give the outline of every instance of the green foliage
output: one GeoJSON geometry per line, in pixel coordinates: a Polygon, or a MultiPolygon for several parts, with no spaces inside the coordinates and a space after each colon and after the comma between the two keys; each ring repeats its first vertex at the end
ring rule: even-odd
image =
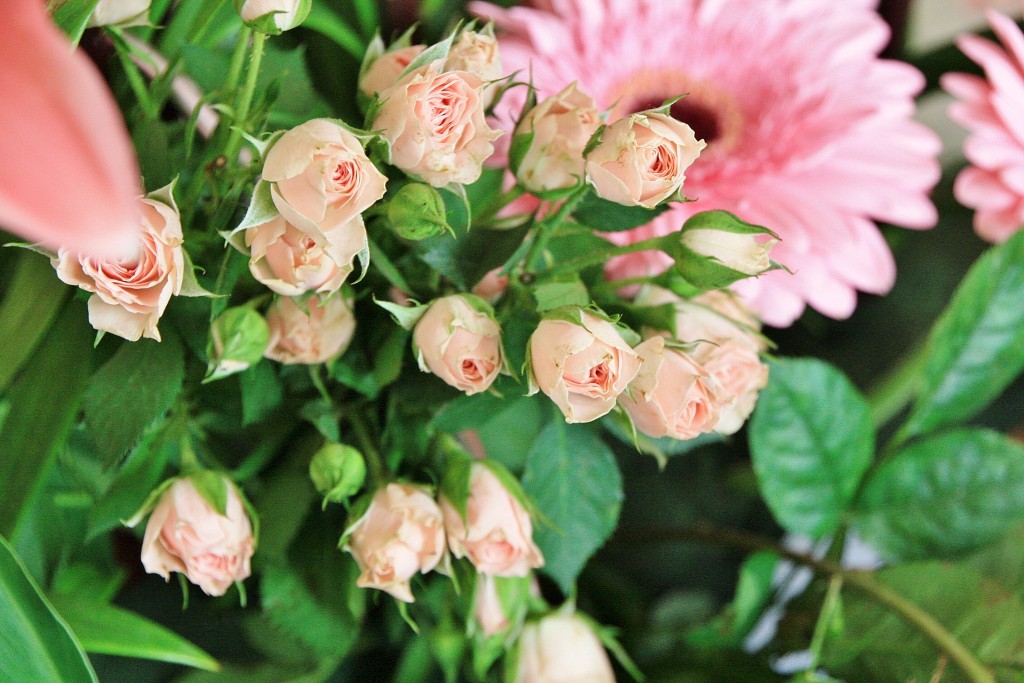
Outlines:
{"type": "Polygon", "coordinates": [[[299,639],[302,644],[321,657],[337,656],[347,650],[354,643],[358,633],[351,615],[330,609],[311,593],[297,574],[285,567],[272,565],[264,568],[260,585],[264,612],[277,626],[290,635],[299,639]]]}
{"type": "Polygon", "coordinates": [[[88,21],[99,0],[68,0],[58,6],[53,15],[54,21],[68,37],[73,45],[77,45],[87,27],[88,21]]]}
{"type": "Polygon", "coordinates": [[[906,560],[940,558],[959,554],[993,542],[1015,526],[1024,524],[1024,446],[994,432],[975,429],[963,429],[929,437],[913,444],[887,460],[870,476],[858,501],[855,523],[865,539],[892,558],[906,560]]]}
{"type": "Polygon", "coordinates": [[[600,198],[595,193],[588,193],[574,212],[575,219],[588,227],[601,232],[614,232],[630,230],[645,225],[669,209],[669,204],[663,204],[653,209],[648,209],[641,206],[626,206],[600,198]]]}
{"type": "Polygon", "coordinates": [[[820,538],[835,531],[873,457],[874,433],[867,404],[859,393],[840,372],[823,362],[811,359],[780,360],[770,362],[770,383],[760,396],[751,424],[750,438],[753,462],[763,496],[776,518],[788,531],[820,538]]]}
{"type": "Polygon", "coordinates": [[[615,529],[623,497],[621,476],[613,454],[588,426],[567,424],[558,416],[551,420],[537,438],[529,452],[522,480],[524,489],[535,501],[543,519],[535,530],[535,540],[544,555],[546,563],[543,571],[553,578],[566,594],[570,593],[577,577],[589,557],[599,548],[615,529]]]}
{"type": "Polygon", "coordinates": [[[734,599],[714,621],[687,633],[686,642],[702,648],[739,648],[745,638],[769,604],[775,589],[774,581],[775,571],[779,563],[779,557],[772,552],[762,551],[748,556],[741,566],[734,599]]]}
{"type": "Polygon", "coordinates": [[[80,645],[66,623],[47,601],[28,573],[8,542],[0,535],[0,621],[4,626],[0,633],[0,679],[7,681],[45,681],[49,683],[97,683],[97,678],[80,645]]]}

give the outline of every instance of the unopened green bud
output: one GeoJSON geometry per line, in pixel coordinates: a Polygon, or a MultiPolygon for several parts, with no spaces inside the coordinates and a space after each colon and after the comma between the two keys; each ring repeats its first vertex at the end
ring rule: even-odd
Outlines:
{"type": "Polygon", "coordinates": [[[746,223],[725,211],[707,211],[695,215],[686,222],[680,232],[678,245],[673,255],[676,259],[675,268],[687,281],[701,289],[724,288],[741,279],[762,274],[778,267],[770,259],[771,248],[778,242],[778,236],[766,228],[746,223]]]}
{"type": "Polygon", "coordinates": [[[420,183],[411,183],[402,187],[390,201],[388,205],[388,219],[395,233],[404,238],[412,240],[422,240],[451,230],[448,224],[445,204],[443,199],[437,190],[428,185],[420,183]]]}
{"type": "Polygon", "coordinates": [[[359,451],[347,445],[335,443],[328,443],[315,454],[310,464],[309,475],[317,491],[324,496],[325,502],[343,502],[362,488],[366,474],[366,466],[363,457],[359,451]]]}
{"type": "Polygon", "coordinates": [[[215,320],[212,326],[210,343],[207,350],[210,361],[205,381],[209,382],[247,369],[252,365],[260,361],[269,342],[270,333],[268,325],[262,316],[253,309],[242,306],[228,309],[215,320]]]}

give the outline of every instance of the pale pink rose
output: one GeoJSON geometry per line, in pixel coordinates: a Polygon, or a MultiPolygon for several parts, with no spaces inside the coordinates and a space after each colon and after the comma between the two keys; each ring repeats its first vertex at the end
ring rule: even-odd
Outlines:
{"type": "Polygon", "coordinates": [[[688,300],[680,297],[666,289],[658,287],[645,287],[636,298],[635,303],[641,306],[653,306],[672,304],[675,309],[675,336],[685,342],[706,341],[720,343],[731,340],[743,342],[758,351],[765,350],[765,341],[760,336],[761,322],[745,303],[734,294],[726,290],[711,290],[688,300]]]}
{"type": "Polygon", "coordinates": [[[453,44],[444,65],[444,71],[464,71],[474,74],[487,84],[484,91],[484,107],[490,106],[497,91],[497,87],[493,82],[501,79],[505,76],[500,55],[499,45],[492,33],[467,30],[461,33],[458,40],[453,44]]]}
{"type": "Polygon", "coordinates": [[[491,303],[497,302],[507,289],[508,283],[508,276],[501,274],[502,267],[498,267],[488,272],[484,276],[472,289],[472,293],[491,303]]]}
{"type": "Polygon", "coordinates": [[[144,337],[159,341],[161,337],[157,325],[172,296],[180,293],[184,275],[183,237],[179,214],[174,207],[154,199],[140,198],[139,208],[142,231],[132,252],[121,257],[104,259],[77,255],[65,248],[59,250],[53,262],[60,280],[94,294],[88,300],[89,321],[94,328],[134,341],[144,337]]]}
{"type": "Polygon", "coordinates": [[[470,395],[484,391],[494,382],[503,365],[499,329],[492,317],[475,309],[468,301],[465,295],[453,295],[435,300],[417,323],[413,332],[413,340],[421,370],[433,373],[450,385],[470,395]]]}
{"type": "Polygon", "coordinates": [[[298,22],[302,0],[243,0],[239,12],[243,21],[248,22],[255,21],[268,14],[274,13],[274,22],[279,30],[284,31],[295,27],[298,22]]]}
{"type": "Polygon", "coordinates": [[[350,221],[325,232],[327,244],[322,246],[310,235],[299,230],[280,215],[266,223],[246,230],[245,243],[250,249],[250,270],[255,278],[276,293],[286,296],[298,296],[307,292],[330,293],[338,290],[354,268],[354,261],[358,253],[367,247],[367,238],[362,216],[357,216],[350,221]]]}
{"type": "Polygon", "coordinates": [[[755,407],[759,391],[768,385],[769,367],[761,361],[756,348],[741,340],[730,340],[714,344],[701,344],[694,355],[718,386],[718,420],[713,429],[720,434],[733,434],[741,428],[755,407]]]}
{"type": "Polygon", "coordinates": [[[706,145],[703,140],[698,141],[690,126],[667,115],[650,112],[642,112],[629,115],[611,124],[603,131],[601,142],[587,155],[585,167],[588,178],[600,197],[624,205],[638,205],[651,208],[666,200],[682,188],[687,168],[696,160],[706,145]]]}
{"type": "Polygon", "coordinates": [[[583,153],[590,139],[600,126],[601,122],[594,100],[579,89],[574,81],[559,93],[542,101],[527,113],[516,129],[514,136],[533,134],[533,138],[517,170],[517,179],[522,186],[532,192],[544,192],[569,188],[580,182],[584,176],[584,162],[583,153]]]}
{"type": "Polygon", "coordinates": [[[588,623],[576,616],[554,613],[536,622],[527,624],[520,637],[515,683],[615,683],[615,677],[608,657],[600,641],[588,623]]]}
{"type": "Polygon", "coordinates": [[[666,436],[680,440],[686,440],[713,430],[719,419],[718,385],[707,370],[690,355],[680,350],[666,346],[664,337],[655,336],[637,346],[636,351],[643,362],[628,391],[619,397],[619,402],[630,416],[638,430],[649,436],[657,438],[666,436]]]}
{"type": "Polygon", "coordinates": [[[470,487],[465,520],[446,498],[442,497],[441,504],[449,547],[456,558],[467,557],[480,574],[504,577],[525,577],[533,569],[543,566],[544,558],[532,539],[532,522],[529,514],[518,499],[509,492],[490,468],[479,462],[471,464],[470,487]]]}
{"type": "Polygon", "coordinates": [[[502,132],[490,129],[485,119],[483,94],[484,82],[477,75],[462,71],[442,72],[436,62],[411,72],[380,95],[383,104],[372,125],[390,143],[392,164],[436,187],[442,187],[451,183],[470,184],[480,177],[483,162],[494,152],[492,143],[502,132]]]}
{"type": "Polygon", "coordinates": [[[222,596],[232,583],[243,580],[250,575],[250,560],[254,551],[252,527],[239,493],[228,479],[223,480],[227,490],[226,516],[219,514],[203,497],[189,478],[184,477],[175,481],[164,493],[150,515],[143,541],[141,559],[145,570],[168,579],[170,572],[182,573],[207,594],[213,596],[222,596]]]}
{"type": "Polygon", "coordinates": [[[135,25],[147,23],[151,0],[99,0],[88,20],[88,25],[92,27],[116,25],[135,25]]]}
{"type": "Polygon", "coordinates": [[[486,574],[479,574],[477,578],[473,606],[473,615],[484,636],[489,637],[505,632],[510,628],[511,624],[502,606],[494,577],[486,574]]]}
{"type": "Polygon", "coordinates": [[[310,296],[301,307],[291,298],[286,297],[278,298],[267,313],[266,319],[270,332],[270,340],[264,356],[285,364],[315,364],[324,363],[342,354],[351,341],[356,323],[351,307],[352,303],[339,293],[323,298],[317,295],[310,296]]]}
{"type": "Polygon", "coordinates": [[[416,573],[429,573],[438,565],[445,553],[445,534],[441,511],[432,497],[419,487],[408,484],[391,483],[377,491],[367,511],[352,527],[347,549],[354,557],[361,571],[356,586],[382,590],[405,602],[414,602],[409,582],[416,573]]]}
{"type": "Polygon", "coordinates": [[[396,83],[402,73],[421,52],[425,49],[425,45],[412,45],[407,47],[396,49],[385,53],[373,61],[367,70],[359,84],[360,91],[369,96],[378,93],[382,92],[396,83]]]}
{"type": "Polygon", "coordinates": [[[639,357],[622,338],[612,324],[585,311],[581,311],[583,325],[561,320],[543,319],[530,338],[530,355],[533,374],[537,387],[553,400],[570,423],[589,422],[605,415],[614,407],[616,399],[626,388],[640,369],[639,357]]]}
{"type": "Polygon", "coordinates": [[[262,172],[263,179],[271,184],[271,194],[275,205],[288,222],[319,241],[328,242],[327,233],[353,220],[384,196],[387,179],[368,158],[359,139],[342,127],[326,119],[314,119],[288,131],[273,145],[267,154],[262,172]]]}

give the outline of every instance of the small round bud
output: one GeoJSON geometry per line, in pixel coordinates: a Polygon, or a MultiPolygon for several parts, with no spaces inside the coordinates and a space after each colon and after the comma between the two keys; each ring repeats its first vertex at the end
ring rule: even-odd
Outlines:
{"type": "Polygon", "coordinates": [[[330,443],[323,447],[314,455],[309,468],[309,475],[317,491],[324,496],[326,502],[341,503],[361,489],[366,475],[366,466],[363,457],[359,451],[345,444],[330,443]]]}
{"type": "Polygon", "coordinates": [[[443,199],[437,190],[428,185],[420,183],[410,183],[400,189],[388,205],[388,219],[395,233],[408,240],[421,240],[438,235],[451,229],[447,222],[446,209],[443,199]]]}

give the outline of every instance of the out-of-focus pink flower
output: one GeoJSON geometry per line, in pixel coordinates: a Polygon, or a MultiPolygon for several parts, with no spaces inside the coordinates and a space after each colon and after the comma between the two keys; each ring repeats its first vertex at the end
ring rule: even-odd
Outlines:
{"type": "Polygon", "coordinates": [[[48,17],[40,0],[0,0],[0,14],[4,19],[4,37],[0,45],[0,131],[0,227],[50,248],[66,247],[85,255],[116,257],[133,250],[141,225],[136,198],[143,194],[135,155],[120,113],[100,74],[83,53],[75,52],[48,17]]]}
{"type": "Polygon", "coordinates": [[[958,175],[953,189],[958,201],[975,210],[974,228],[982,238],[991,242],[1003,242],[1024,225],[1024,36],[1012,20],[990,9],[986,14],[1003,47],[973,35],[963,35],[956,41],[961,50],[984,69],[986,77],[964,74],[945,74],[941,81],[943,88],[959,100],[950,107],[949,115],[970,132],[963,151],[971,164],[958,175]]]}
{"type": "MultiPolygon", "coordinates": [[[[613,234],[616,240],[631,241],[675,231],[696,211],[721,208],[778,232],[783,239],[773,256],[797,273],[773,272],[736,286],[771,325],[790,325],[808,304],[831,317],[850,316],[856,305],[856,289],[884,294],[896,277],[893,257],[873,221],[880,220],[911,228],[928,228],[936,222],[936,212],[927,195],[939,176],[937,135],[912,120],[914,95],[924,86],[922,75],[906,64],[876,58],[888,39],[888,28],[874,11],[876,0],[716,0],[533,0],[533,5],[506,9],[475,1],[471,10],[496,21],[506,70],[529,73],[540,97],[551,95],[575,80],[603,107],[613,107],[612,119],[657,105],[677,95],[688,94],[671,107],[672,116],[688,123],[709,146],[687,173],[686,194],[699,201],[676,207],[637,231],[613,234]]],[[[670,263],[663,253],[649,252],[617,261],[609,275],[618,278],[663,269],[670,263]]],[[[525,94],[511,90],[498,106],[503,125],[510,127],[525,94]]]]}

